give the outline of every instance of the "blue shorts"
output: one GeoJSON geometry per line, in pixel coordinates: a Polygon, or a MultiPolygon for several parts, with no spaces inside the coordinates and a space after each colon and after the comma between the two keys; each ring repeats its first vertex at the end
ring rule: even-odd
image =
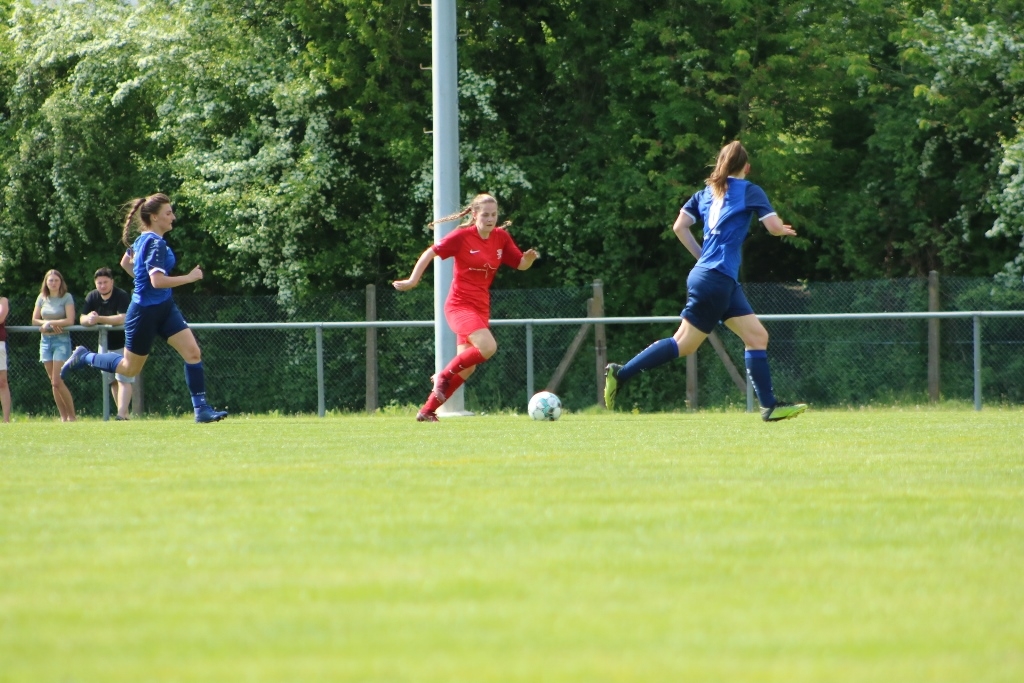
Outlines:
{"type": "Polygon", "coordinates": [[[142,306],[133,301],[129,306],[125,319],[125,348],[137,355],[148,356],[152,349],[154,340],[158,335],[165,340],[183,330],[188,329],[188,326],[172,298],[151,306],[142,306]]]}
{"type": "Polygon", "coordinates": [[[66,360],[70,357],[72,349],[70,335],[66,333],[64,334],[48,335],[41,335],[40,348],[40,361],[44,363],[54,361],[62,362],[66,360]]]}
{"type": "Polygon", "coordinates": [[[688,298],[686,306],[680,315],[698,329],[707,334],[713,331],[719,321],[724,321],[730,318],[753,314],[754,312],[746,298],[741,285],[730,276],[716,270],[699,267],[694,267],[687,278],[688,298]]]}

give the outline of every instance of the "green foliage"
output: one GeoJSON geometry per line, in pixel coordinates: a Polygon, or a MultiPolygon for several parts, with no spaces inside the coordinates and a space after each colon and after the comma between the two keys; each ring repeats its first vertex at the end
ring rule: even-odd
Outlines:
{"type": "MultiPolygon", "coordinates": [[[[934,4],[891,0],[759,3],[742,0],[602,0],[519,3],[479,0],[458,4],[462,193],[495,192],[521,246],[535,246],[546,256],[531,272],[506,278],[503,287],[552,287],[605,279],[611,313],[678,309],[690,260],[669,230],[680,203],[701,186],[718,148],[739,136],[753,154],[753,179],[765,187],[783,218],[797,226],[800,238],[780,241],[754,225],[742,277],[751,282],[919,276],[932,269],[971,277],[1024,270],[1022,83],[1019,0],[934,4]]],[[[44,269],[57,265],[83,292],[93,269],[118,259],[119,205],[134,196],[165,190],[178,202],[179,226],[172,239],[185,267],[200,262],[212,275],[201,285],[207,292],[272,293],[289,302],[317,292],[353,289],[405,273],[432,235],[422,228],[431,215],[430,71],[430,9],[414,4],[351,0],[193,0],[38,4],[5,0],[0,9],[9,27],[0,37],[0,284],[9,293],[28,293],[44,269]]]]}

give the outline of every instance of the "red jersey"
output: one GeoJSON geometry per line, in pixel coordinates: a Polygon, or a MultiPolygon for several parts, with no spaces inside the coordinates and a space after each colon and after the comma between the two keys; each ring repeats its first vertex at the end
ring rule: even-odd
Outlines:
{"type": "Polygon", "coordinates": [[[524,255],[504,228],[495,227],[486,240],[480,237],[475,224],[454,230],[432,247],[441,259],[455,257],[453,281],[445,307],[461,308],[466,307],[479,311],[486,318],[489,314],[490,297],[489,290],[497,270],[501,264],[517,269],[524,255]]]}

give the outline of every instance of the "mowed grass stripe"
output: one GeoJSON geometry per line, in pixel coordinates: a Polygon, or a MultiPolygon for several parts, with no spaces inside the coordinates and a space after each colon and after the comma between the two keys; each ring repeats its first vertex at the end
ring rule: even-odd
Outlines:
{"type": "Polygon", "coordinates": [[[814,411],[796,420],[769,425],[743,413],[571,415],[550,424],[507,415],[419,424],[406,417],[240,418],[201,427],[182,420],[144,420],[126,424],[17,422],[0,431],[0,681],[647,681],[674,680],[813,681],[1012,681],[1024,679],[1024,454],[1024,415],[1017,409],[972,411],[814,411]]]}

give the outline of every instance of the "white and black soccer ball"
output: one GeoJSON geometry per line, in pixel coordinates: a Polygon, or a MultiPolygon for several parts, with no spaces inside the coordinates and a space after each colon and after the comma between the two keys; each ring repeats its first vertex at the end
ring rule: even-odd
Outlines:
{"type": "Polygon", "coordinates": [[[528,406],[528,413],[532,419],[540,421],[553,421],[558,419],[562,412],[561,400],[553,393],[546,391],[542,391],[535,394],[530,400],[528,406]]]}

